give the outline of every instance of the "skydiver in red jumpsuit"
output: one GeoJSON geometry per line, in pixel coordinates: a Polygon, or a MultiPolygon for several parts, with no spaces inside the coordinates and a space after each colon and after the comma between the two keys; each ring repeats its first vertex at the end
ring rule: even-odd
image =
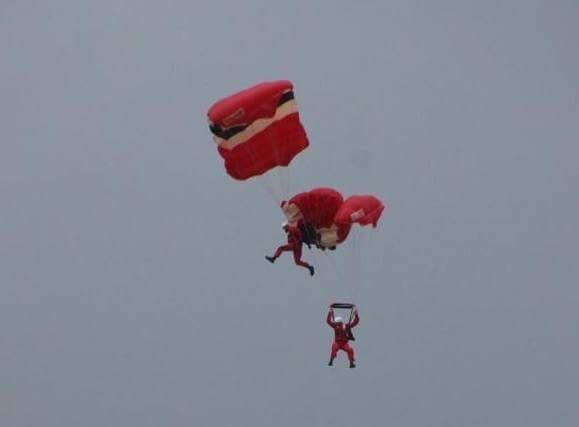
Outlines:
{"type": "Polygon", "coordinates": [[[350,364],[350,368],[355,368],[355,358],[354,349],[349,346],[348,342],[352,337],[351,329],[358,325],[359,321],[359,316],[357,310],[354,311],[354,319],[346,324],[345,325],[340,317],[334,317],[334,312],[332,308],[329,309],[326,321],[328,325],[334,329],[335,337],[331,349],[331,357],[328,365],[331,367],[339,349],[347,353],[350,364]]]}
{"type": "Polygon", "coordinates": [[[287,244],[278,247],[274,255],[272,256],[266,256],[265,258],[272,263],[285,251],[292,251],[293,253],[295,264],[308,269],[312,277],[315,271],[313,266],[301,260],[303,240],[303,234],[299,227],[294,227],[284,223],[283,228],[287,235],[287,244]]]}

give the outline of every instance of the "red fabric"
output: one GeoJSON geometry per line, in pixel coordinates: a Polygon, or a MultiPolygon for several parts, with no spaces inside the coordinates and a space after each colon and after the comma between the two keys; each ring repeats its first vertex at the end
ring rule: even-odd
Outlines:
{"type": "Polygon", "coordinates": [[[359,317],[356,311],[355,317],[351,323],[349,323],[340,325],[334,321],[332,312],[329,312],[326,321],[328,325],[334,329],[335,336],[334,339],[335,343],[340,344],[340,345],[348,342],[348,338],[351,333],[351,329],[357,326],[359,322],[359,317]]]}
{"type": "Polygon", "coordinates": [[[345,241],[348,236],[351,229],[351,224],[347,223],[340,223],[342,224],[337,224],[337,229],[338,243],[343,243],[341,242],[345,241]]]}
{"type": "Polygon", "coordinates": [[[334,222],[334,216],[338,211],[343,202],[343,196],[337,191],[330,188],[316,188],[309,191],[295,195],[288,202],[296,205],[299,209],[304,218],[304,222],[309,224],[316,228],[326,228],[331,227],[334,222]]]}
{"type": "Polygon", "coordinates": [[[355,195],[347,198],[340,207],[335,216],[335,220],[336,224],[350,224],[357,223],[363,226],[368,225],[376,226],[379,219],[384,209],[384,206],[380,200],[373,196],[369,195],[355,195]]]}
{"type": "Polygon", "coordinates": [[[293,90],[293,84],[287,80],[280,80],[278,81],[264,82],[235,93],[216,102],[210,107],[207,114],[210,121],[225,127],[232,127],[237,125],[250,123],[260,118],[265,118],[273,116],[277,107],[278,102],[284,92],[288,90],[293,90]],[[244,109],[241,113],[236,114],[240,109],[244,109]]]}
{"type": "Polygon", "coordinates": [[[351,329],[358,325],[359,321],[359,317],[357,312],[355,312],[355,317],[351,323],[341,324],[334,322],[333,312],[329,311],[327,317],[327,324],[334,329],[335,337],[331,349],[331,359],[336,358],[338,350],[342,350],[347,353],[349,361],[354,363],[355,359],[354,349],[348,345],[348,338],[351,334],[351,329]]]}
{"type": "Polygon", "coordinates": [[[334,359],[337,355],[338,350],[342,350],[346,352],[348,356],[348,358],[350,362],[354,362],[355,361],[355,357],[354,348],[350,347],[347,341],[338,343],[336,340],[332,345],[331,350],[331,359],[334,359]]]}
{"type": "Polygon", "coordinates": [[[282,119],[273,123],[265,129],[245,142],[240,144],[229,150],[219,146],[218,151],[225,161],[225,167],[228,174],[235,179],[242,180],[261,175],[277,166],[288,166],[292,159],[309,145],[305,131],[299,119],[299,115],[295,113],[289,115],[282,119]]]}
{"type": "MultiPolygon", "coordinates": [[[[376,227],[385,207],[379,199],[371,195],[356,195],[349,197],[345,200],[339,192],[330,188],[316,188],[309,191],[297,194],[285,203],[296,205],[304,221],[318,230],[324,228],[335,228],[337,236],[337,243],[341,243],[346,240],[353,224],[364,226],[370,225],[376,227]]],[[[285,213],[289,221],[294,217],[300,217],[290,210],[285,213]]],[[[282,209],[286,206],[282,204],[282,209]]]]}
{"type": "MultiPolygon", "coordinates": [[[[218,145],[218,151],[225,161],[225,167],[228,174],[235,179],[243,180],[260,175],[277,166],[288,166],[292,159],[309,145],[306,133],[296,112],[288,115],[280,120],[273,122],[260,132],[231,148],[218,145]]],[[[262,83],[232,95],[217,102],[211,106],[208,112],[209,122],[224,129],[249,125],[259,119],[270,118],[274,116],[278,107],[278,103],[285,92],[292,90],[293,86],[291,82],[284,80],[262,83]]]]}
{"type": "Polygon", "coordinates": [[[299,244],[301,248],[301,243],[303,239],[303,234],[301,230],[297,227],[287,225],[286,224],[285,229],[287,235],[287,239],[289,244],[299,244]]]}
{"type": "Polygon", "coordinates": [[[338,238],[339,242],[344,241],[348,235],[352,224],[356,223],[362,226],[373,225],[371,226],[376,227],[379,219],[384,209],[383,203],[375,197],[370,195],[355,195],[347,198],[336,213],[334,220],[338,228],[338,238]]]}

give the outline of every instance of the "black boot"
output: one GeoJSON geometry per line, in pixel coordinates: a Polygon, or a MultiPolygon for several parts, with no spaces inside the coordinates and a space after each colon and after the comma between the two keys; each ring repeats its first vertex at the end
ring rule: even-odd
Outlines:
{"type": "Polygon", "coordinates": [[[334,360],[332,357],[328,363],[328,366],[333,366],[333,362],[334,360]]]}
{"type": "Polygon", "coordinates": [[[354,362],[355,361],[350,361],[350,366],[348,367],[353,368],[357,367],[356,366],[354,362]]]}
{"type": "Polygon", "coordinates": [[[313,266],[309,266],[307,267],[309,271],[311,276],[313,276],[315,272],[315,270],[313,266]]]}
{"type": "Polygon", "coordinates": [[[275,262],[275,258],[270,256],[265,256],[265,259],[269,261],[269,262],[273,264],[275,262]]]}

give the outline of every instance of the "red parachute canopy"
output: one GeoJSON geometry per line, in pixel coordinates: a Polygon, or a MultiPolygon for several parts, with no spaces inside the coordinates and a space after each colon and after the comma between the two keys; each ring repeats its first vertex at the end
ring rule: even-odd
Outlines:
{"type": "Polygon", "coordinates": [[[243,180],[263,174],[276,166],[288,166],[292,159],[309,145],[306,133],[300,121],[297,105],[294,99],[293,85],[290,81],[282,80],[262,83],[225,98],[212,105],[207,113],[211,131],[218,146],[218,151],[224,159],[227,172],[233,178],[243,180]]]}
{"type": "Polygon", "coordinates": [[[314,227],[319,235],[320,245],[326,247],[331,247],[344,241],[347,237],[352,225],[356,223],[362,226],[371,225],[375,228],[384,209],[382,202],[374,196],[368,195],[357,195],[348,197],[345,201],[339,192],[330,188],[317,188],[307,192],[299,193],[286,202],[282,202],[282,209],[290,224],[296,225],[301,221],[314,227]]]}
{"type": "Polygon", "coordinates": [[[341,206],[335,217],[335,224],[350,224],[357,223],[363,226],[370,225],[376,227],[379,219],[384,209],[384,206],[380,200],[373,196],[369,195],[355,195],[347,198],[341,206]]]}
{"type": "Polygon", "coordinates": [[[330,188],[316,188],[309,191],[297,194],[281,207],[288,218],[288,222],[293,223],[302,220],[316,228],[328,228],[333,225],[335,216],[343,202],[343,196],[337,191],[330,188]]]}
{"type": "Polygon", "coordinates": [[[341,206],[335,216],[334,221],[338,228],[338,241],[341,242],[346,239],[352,224],[356,223],[362,226],[372,225],[375,229],[385,207],[381,201],[375,197],[370,195],[355,195],[347,198],[341,206]]]}

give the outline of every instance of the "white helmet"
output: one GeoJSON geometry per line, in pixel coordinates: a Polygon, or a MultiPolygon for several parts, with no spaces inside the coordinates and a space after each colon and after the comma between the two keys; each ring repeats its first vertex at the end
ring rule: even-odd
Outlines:
{"type": "Polygon", "coordinates": [[[337,316],[334,318],[334,322],[337,323],[343,323],[343,319],[339,316],[337,316]]]}

